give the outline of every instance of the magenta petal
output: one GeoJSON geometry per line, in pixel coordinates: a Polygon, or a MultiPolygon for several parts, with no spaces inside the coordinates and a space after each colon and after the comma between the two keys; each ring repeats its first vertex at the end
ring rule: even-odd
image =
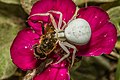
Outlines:
{"type": "MultiPolygon", "coordinates": [[[[34,14],[37,14],[40,13],[38,14],[42,13],[46,13],[51,10],[53,9],[55,1],[54,3],[54,0],[40,0],[36,2],[33,6],[31,10],[30,16],[34,14]]],[[[36,21],[41,21],[48,22],[49,21],[49,17],[47,16],[34,16],[28,19],[30,20],[35,24],[36,23],[40,23],[36,21]]],[[[34,27],[33,25],[32,27],[34,27]]],[[[28,21],[28,23],[29,23],[29,22],[28,21]]],[[[31,26],[31,25],[30,24],[30,26],[31,26]]]]}
{"type": "MultiPolygon", "coordinates": [[[[41,1],[37,1],[33,6],[31,11],[30,16],[34,14],[41,13],[46,13],[53,8],[54,4],[54,1],[52,0],[39,0],[41,1]]],[[[42,31],[41,24],[41,23],[37,21],[41,21],[48,22],[49,21],[49,17],[47,16],[43,17],[39,16],[35,16],[33,17],[32,17],[28,19],[28,23],[37,33],[41,35],[41,29],[42,31]]]]}
{"type": "MultiPolygon", "coordinates": [[[[47,13],[49,11],[53,10],[62,12],[63,16],[63,20],[65,20],[67,22],[72,18],[75,12],[76,8],[75,3],[71,0],[41,0],[37,2],[33,5],[30,15],[30,16],[37,13],[47,13]]],[[[42,20],[47,22],[48,21],[48,17],[44,17],[36,16],[38,17],[34,16],[36,17],[29,18],[34,21],[42,20]]]]}
{"type": "Polygon", "coordinates": [[[55,0],[41,0],[37,1],[33,6],[30,14],[31,15],[38,13],[45,13],[53,9],[54,5],[54,3],[57,1],[55,0]]]}
{"type": "MultiPolygon", "coordinates": [[[[52,10],[57,11],[58,11],[62,12],[63,16],[63,20],[65,20],[67,22],[71,19],[75,12],[76,8],[75,4],[71,1],[73,0],[41,0],[37,2],[33,5],[30,15],[30,16],[34,14],[40,13],[38,14],[43,13],[47,13],[47,12],[52,10]]],[[[41,31],[41,23],[38,21],[43,21],[44,23],[48,23],[50,20],[48,16],[32,16],[34,17],[30,17],[28,20],[28,23],[37,33],[42,34],[40,33],[41,31]]],[[[58,20],[59,20],[58,17],[59,19],[59,15],[56,15],[54,14],[55,19],[58,20]]]]}
{"type": "Polygon", "coordinates": [[[41,73],[39,75],[35,76],[33,80],[70,80],[70,78],[68,70],[68,66],[65,66],[67,65],[63,62],[60,63],[55,65],[52,65],[50,66],[41,73]]]}
{"type": "Polygon", "coordinates": [[[65,20],[67,22],[72,18],[76,10],[76,6],[74,2],[71,0],[56,0],[56,4],[55,5],[54,10],[62,12],[63,16],[63,20],[65,20]]]}
{"type": "Polygon", "coordinates": [[[114,47],[117,40],[117,32],[114,25],[113,24],[109,22],[109,17],[107,13],[101,9],[100,8],[91,6],[92,7],[82,8],[78,11],[79,16],[78,17],[78,18],[82,18],[88,21],[90,25],[92,31],[92,35],[90,40],[89,43],[83,46],[78,46],[78,50],[79,50],[77,55],[80,56],[98,56],[102,54],[109,54],[112,50],[114,47]]]}
{"type": "Polygon", "coordinates": [[[38,43],[39,42],[39,38],[38,40],[39,36],[36,34],[35,34],[33,30],[28,28],[26,29],[25,29],[19,32],[12,44],[10,51],[11,53],[11,57],[14,63],[15,64],[20,68],[24,70],[32,69],[36,67],[37,63],[37,59],[35,57],[33,53],[34,53],[32,48],[34,44],[38,43]]]}
{"type": "Polygon", "coordinates": [[[92,31],[94,31],[95,30],[96,32],[96,29],[100,28],[102,26],[109,21],[109,17],[107,13],[105,11],[98,7],[94,6],[90,6],[86,8],[80,8],[78,12],[78,18],[82,18],[86,20],[87,20],[91,27],[92,31]]]}
{"type": "Polygon", "coordinates": [[[32,20],[28,20],[29,25],[34,29],[37,34],[42,35],[42,24],[38,22],[33,22],[32,20]]]}

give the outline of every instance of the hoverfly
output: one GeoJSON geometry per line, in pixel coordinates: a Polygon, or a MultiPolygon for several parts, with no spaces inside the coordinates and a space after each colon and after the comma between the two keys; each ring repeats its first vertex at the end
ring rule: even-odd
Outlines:
{"type": "Polygon", "coordinates": [[[40,40],[40,44],[37,44],[33,46],[35,54],[36,57],[42,59],[46,59],[47,55],[48,55],[55,49],[56,45],[55,42],[56,44],[57,39],[53,38],[55,37],[55,33],[54,28],[52,25],[47,25],[46,29],[46,33],[42,35],[40,40]]]}

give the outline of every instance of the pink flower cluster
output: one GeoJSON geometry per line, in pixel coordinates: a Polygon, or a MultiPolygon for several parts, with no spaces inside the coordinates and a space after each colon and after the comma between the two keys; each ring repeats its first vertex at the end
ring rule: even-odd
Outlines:
{"type": "MultiPolygon", "coordinates": [[[[108,15],[105,11],[98,7],[94,6],[89,6],[85,8],[81,8],[77,11],[76,8],[76,6],[72,0],[39,0],[41,1],[37,1],[33,6],[30,15],[31,16],[28,20],[28,24],[30,25],[30,28],[27,28],[20,31],[17,35],[13,42],[10,50],[11,54],[11,57],[15,65],[16,65],[23,70],[31,70],[36,68],[44,61],[39,59],[35,57],[33,45],[40,44],[40,39],[42,35],[42,25],[50,24],[51,22],[50,17],[48,16],[38,16],[40,15],[33,16],[31,15],[43,13],[47,13],[52,10],[53,11],[57,11],[61,12],[63,16],[62,19],[64,21],[67,23],[75,14],[76,10],[77,12],[76,17],[76,18],[80,18],[84,19],[90,24],[91,32],[92,33],[90,41],[86,44],[81,46],[77,45],[76,46],[76,47],[78,50],[76,54],[76,56],[98,56],[102,54],[110,54],[110,53],[114,47],[117,39],[117,35],[115,27],[109,20],[110,20],[108,15]],[[41,20],[42,22],[42,23],[40,22],[41,20]]],[[[53,65],[51,64],[43,70],[43,72],[34,77],[33,80],[70,80],[70,76],[68,70],[69,65],[67,61],[65,60],[63,60],[63,61],[57,64],[53,65]]],[[[53,14],[53,18],[54,17],[56,22],[58,22],[59,18],[59,15],[57,14],[53,14]]],[[[52,57],[55,63],[56,58],[52,57]]],[[[52,54],[52,55],[56,55],[57,53],[56,54],[52,54]]]]}

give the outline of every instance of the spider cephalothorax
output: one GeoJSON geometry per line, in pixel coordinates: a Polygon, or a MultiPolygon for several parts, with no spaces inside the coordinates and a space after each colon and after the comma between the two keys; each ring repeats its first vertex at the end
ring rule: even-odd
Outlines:
{"type": "Polygon", "coordinates": [[[46,34],[42,36],[41,40],[40,44],[41,42],[40,46],[41,52],[46,55],[51,53],[55,48],[55,45],[58,44],[59,44],[59,45],[67,54],[62,57],[57,63],[56,61],[56,64],[61,62],[62,61],[66,58],[69,57],[70,53],[70,52],[68,48],[72,48],[73,50],[72,58],[72,62],[71,66],[73,65],[75,57],[75,53],[77,52],[77,47],[76,49],[75,45],[83,45],[89,42],[91,35],[91,29],[89,24],[86,20],[79,18],[75,19],[77,18],[72,19],[66,24],[67,23],[63,20],[62,19],[62,13],[58,11],[50,11],[46,13],[40,13],[31,15],[29,18],[35,16],[50,16],[51,22],[53,27],[54,27],[51,31],[49,28],[46,34]],[[59,19],[58,24],[56,22],[53,15],[50,13],[58,14],[60,15],[59,19]],[[42,48],[41,48],[44,44],[45,46],[42,48]],[[51,43],[51,40],[55,40],[53,41],[51,43]]]}

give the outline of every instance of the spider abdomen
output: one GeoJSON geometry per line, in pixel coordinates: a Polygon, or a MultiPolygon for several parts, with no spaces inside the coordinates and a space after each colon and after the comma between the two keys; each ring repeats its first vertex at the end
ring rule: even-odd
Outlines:
{"type": "Polygon", "coordinates": [[[79,45],[83,45],[89,42],[91,35],[91,29],[89,23],[85,20],[81,18],[77,18],[79,19],[76,19],[70,22],[66,28],[65,29],[65,36],[67,40],[74,44],[79,45]]]}

